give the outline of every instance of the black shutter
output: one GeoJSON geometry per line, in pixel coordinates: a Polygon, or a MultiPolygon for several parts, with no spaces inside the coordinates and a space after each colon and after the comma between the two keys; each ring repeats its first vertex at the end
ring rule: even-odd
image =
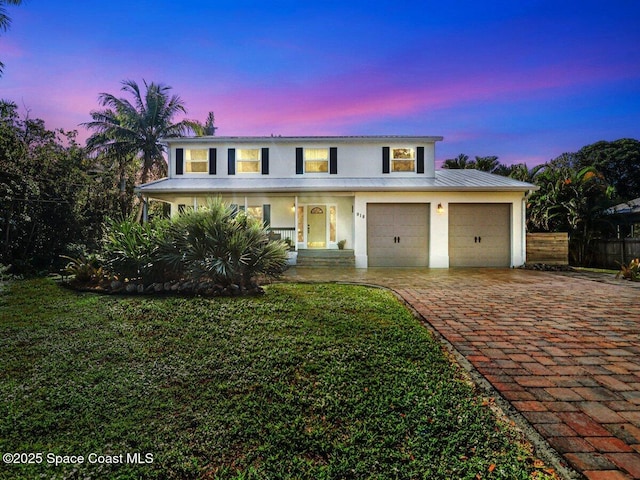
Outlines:
{"type": "Polygon", "coordinates": [[[184,171],[184,150],[181,148],[176,148],[175,155],[176,171],[176,175],[182,175],[184,171]]]}
{"type": "Polygon", "coordinates": [[[271,222],[271,213],[270,204],[263,204],[263,222],[265,226],[270,226],[271,222]]]}
{"type": "Polygon", "coordinates": [[[386,174],[390,173],[390,148],[388,147],[382,147],[382,174],[386,174]]]}
{"type": "Polygon", "coordinates": [[[303,174],[304,170],[303,167],[303,148],[297,146],[296,151],[296,174],[303,174]]]}
{"type": "Polygon", "coordinates": [[[216,175],[217,171],[217,149],[215,148],[210,148],[209,151],[209,174],[212,175],[216,175]]]}
{"type": "Polygon", "coordinates": [[[261,158],[262,164],[262,172],[260,172],[264,175],[268,175],[269,173],[269,148],[262,148],[261,158]]]}
{"type": "Polygon", "coordinates": [[[235,175],[236,152],[234,148],[230,148],[229,150],[228,148],[228,175],[235,175]]]}
{"type": "Polygon", "coordinates": [[[337,147],[331,147],[329,153],[329,173],[332,174],[337,174],[337,147]]]}
{"type": "Polygon", "coordinates": [[[417,147],[417,173],[419,174],[423,174],[425,173],[424,152],[424,147],[417,147]]]}

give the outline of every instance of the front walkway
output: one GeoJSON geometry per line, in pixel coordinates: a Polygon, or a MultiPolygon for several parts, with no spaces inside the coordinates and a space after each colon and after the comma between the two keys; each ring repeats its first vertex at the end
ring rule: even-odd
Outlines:
{"type": "Polygon", "coordinates": [[[385,286],[392,289],[417,311],[434,330],[450,343],[570,465],[590,480],[640,479],[640,291],[635,284],[602,276],[600,281],[583,277],[534,271],[499,269],[463,269],[437,270],[401,269],[346,269],[292,268],[284,278],[293,281],[341,281],[385,286]]]}

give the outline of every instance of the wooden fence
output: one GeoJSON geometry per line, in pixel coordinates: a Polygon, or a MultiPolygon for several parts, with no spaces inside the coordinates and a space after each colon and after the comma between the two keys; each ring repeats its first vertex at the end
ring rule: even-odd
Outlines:
{"type": "Polygon", "coordinates": [[[628,264],[632,259],[640,257],[640,238],[624,238],[622,239],[605,239],[595,240],[592,245],[593,259],[591,263],[593,267],[618,269],[621,264],[628,264]]]}
{"type": "Polygon", "coordinates": [[[569,262],[569,246],[568,235],[566,232],[558,233],[528,233],[526,236],[526,262],[530,264],[533,263],[541,263],[553,265],[567,265],[569,262]]]}

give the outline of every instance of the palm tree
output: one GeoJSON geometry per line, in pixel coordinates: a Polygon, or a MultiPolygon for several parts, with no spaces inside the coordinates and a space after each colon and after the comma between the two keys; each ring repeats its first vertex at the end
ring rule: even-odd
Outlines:
{"type": "Polygon", "coordinates": [[[143,96],[137,83],[131,80],[122,81],[122,90],[134,97],[132,102],[125,98],[120,98],[104,92],[99,95],[99,103],[107,109],[91,112],[92,121],[82,124],[95,131],[87,141],[87,147],[91,150],[121,155],[136,154],[141,161],[142,167],[140,182],[145,184],[152,176],[165,176],[167,172],[167,165],[164,158],[164,147],[160,142],[160,138],[181,136],[191,132],[199,133],[202,128],[201,124],[188,120],[172,123],[176,115],[186,113],[186,109],[180,97],[176,95],[169,95],[170,86],[143,81],[146,91],[143,96]]]}
{"type": "Polygon", "coordinates": [[[535,182],[537,175],[546,167],[546,163],[529,168],[525,163],[518,163],[506,168],[505,172],[508,177],[521,181],[531,183],[537,183],[535,182]]]}
{"type": "MultiPolygon", "coordinates": [[[[22,2],[22,0],[0,0],[0,31],[6,32],[11,24],[11,20],[7,13],[5,5],[20,5],[22,2]]],[[[2,76],[4,65],[1,61],[0,64],[0,76],[2,76]]]]}
{"type": "Polygon", "coordinates": [[[456,158],[452,159],[447,159],[442,163],[442,168],[449,169],[464,169],[473,168],[473,162],[470,162],[468,155],[460,154],[456,158]]]}
{"type": "Polygon", "coordinates": [[[489,156],[483,157],[475,156],[475,161],[472,162],[474,168],[478,170],[487,172],[491,173],[495,173],[498,168],[500,167],[500,163],[497,156],[489,156]]]}

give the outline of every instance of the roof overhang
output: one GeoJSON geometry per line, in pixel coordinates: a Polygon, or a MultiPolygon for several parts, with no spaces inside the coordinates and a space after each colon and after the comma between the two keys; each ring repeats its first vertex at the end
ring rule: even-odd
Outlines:
{"type": "Polygon", "coordinates": [[[386,136],[208,136],[186,137],[173,137],[161,139],[161,142],[167,144],[174,144],[178,143],[189,144],[205,143],[210,144],[254,144],[259,143],[263,144],[267,143],[296,144],[321,143],[334,144],[357,143],[404,143],[408,142],[415,143],[432,143],[443,140],[443,136],[400,136],[388,135],[386,136]]]}
{"type": "Polygon", "coordinates": [[[535,185],[500,176],[472,170],[439,170],[434,178],[416,177],[375,177],[353,178],[335,177],[311,178],[307,177],[285,178],[192,178],[166,178],[137,187],[136,192],[152,195],[163,194],[238,193],[277,193],[330,192],[481,192],[530,192],[540,188],[535,185]]]}

